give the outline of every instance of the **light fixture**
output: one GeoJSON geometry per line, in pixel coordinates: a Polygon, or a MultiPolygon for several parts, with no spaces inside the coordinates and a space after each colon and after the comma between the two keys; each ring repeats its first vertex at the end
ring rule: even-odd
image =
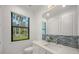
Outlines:
{"type": "Polygon", "coordinates": [[[62,7],[66,7],[66,5],[62,5],[62,7]]]}
{"type": "Polygon", "coordinates": [[[51,8],[52,6],[53,5],[48,5],[48,8],[51,8]]]}
{"type": "Polygon", "coordinates": [[[56,7],[55,5],[48,5],[48,10],[50,10],[56,7]]]}
{"type": "Polygon", "coordinates": [[[50,16],[50,13],[47,13],[46,16],[50,16]]]}

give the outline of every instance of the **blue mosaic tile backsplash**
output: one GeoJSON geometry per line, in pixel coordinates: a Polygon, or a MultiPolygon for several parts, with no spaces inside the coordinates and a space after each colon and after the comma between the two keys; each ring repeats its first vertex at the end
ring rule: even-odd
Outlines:
{"type": "Polygon", "coordinates": [[[63,44],[61,45],[68,46],[74,48],[79,48],[78,46],[78,42],[79,36],[70,36],[58,35],[42,35],[42,39],[48,41],[49,42],[53,42],[59,44],[63,44]]]}

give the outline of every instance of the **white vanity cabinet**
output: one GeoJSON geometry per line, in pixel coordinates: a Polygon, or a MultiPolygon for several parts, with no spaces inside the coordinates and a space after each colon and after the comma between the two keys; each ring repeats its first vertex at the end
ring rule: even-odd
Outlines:
{"type": "Polygon", "coordinates": [[[44,50],[47,52],[44,54],[55,54],[47,50],[44,50]]]}
{"type": "Polygon", "coordinates": [[[41,46],[37,45],[38,44],[33,44],[33,54],[53,54],[41,46]]]}
{"type": "Polygon", "coordinates": [[[35,44],[33,44],[33,48],[34,46],[33,50],[33,54],[46,54],[45,48],[44,50],[42,47],[41,47],[35,44]]]}

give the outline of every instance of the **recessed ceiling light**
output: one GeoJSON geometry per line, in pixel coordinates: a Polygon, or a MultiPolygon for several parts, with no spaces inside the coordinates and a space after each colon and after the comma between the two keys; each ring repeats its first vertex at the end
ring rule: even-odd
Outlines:
{"type": "Polygon", "coordinates": [[[50,10],[56,7],[56,5],[48,5],[48,10],[50,10]]]}
{"type": "Polygon", "coordinates": [[[50,14],[48,13],[45,15],[50,16],[50,14]]]}
{"type": "Polygon", "coordinates": [[[62,7],[66,7],[66,5],[62,5],[62,7]]]}

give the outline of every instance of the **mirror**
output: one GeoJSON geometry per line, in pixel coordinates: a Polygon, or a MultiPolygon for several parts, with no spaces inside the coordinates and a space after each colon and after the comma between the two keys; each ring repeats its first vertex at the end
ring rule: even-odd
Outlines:
{"type": "Polygon", "coordinates": [[[47,37],[46,35],[47,38],[45,39],[51,42],[53,42],[59,44],[60,44],[71,47],[75,48],[79,48],[78,45],[78,19],[77,6],[73,6],[75,5],[71,6],[67,5],[66,7],[58,6],[57,6],[55,10],[55,8],[50,10],[51,11],[47,11],[47,12],[43,14],[43,16],[47,21],[47,37]]]}
{"type": "MultiPolygon", "coordinates": [[[[51,13],[49,11],[50,16],[47,20],[47,32],[48,34],[61,35],[65,35],[69,36],[73,35],[71,36],[76,35],[77,35],[77,18],[76,20],[77,16],[75,15],[77,15],[76,11],[77,13],[76,8],[76,6],[67,6],[63,8],[63,6],[60,11],[60,9],[56,10],[51,13]],[[56,12],[57,12],[57,13],[56,14],[56,12]]],[[[59,8],[59,7],[58,6],[58,8],[59,8]]]]}

